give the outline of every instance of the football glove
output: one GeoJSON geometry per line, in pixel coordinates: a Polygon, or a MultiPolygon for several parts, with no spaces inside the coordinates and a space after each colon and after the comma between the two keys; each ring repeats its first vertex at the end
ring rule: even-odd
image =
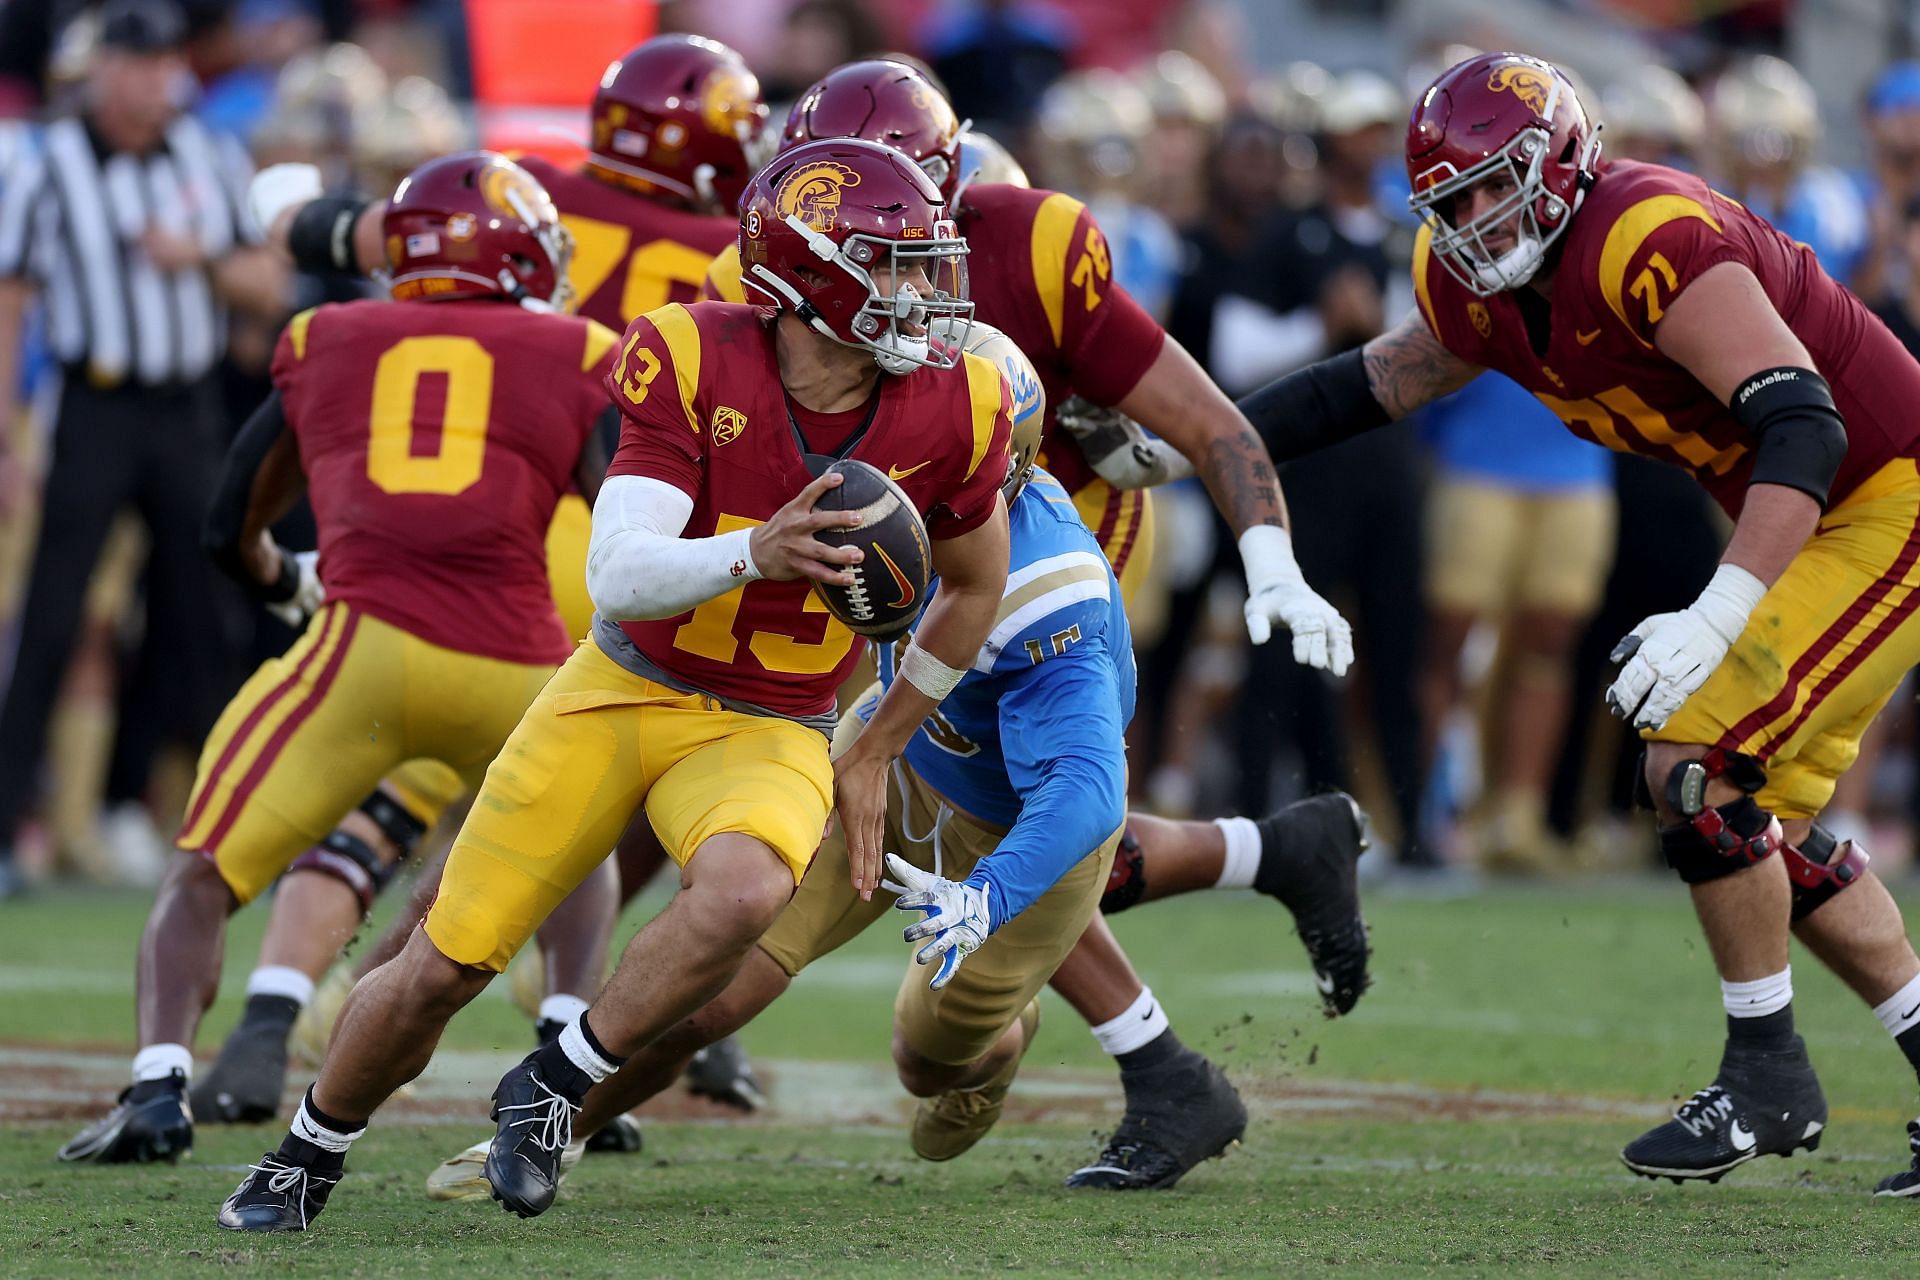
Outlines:
{"type": "Polygon", "coordinates": [[[265,607],[270,613],[289,627],[298,630],[303,628],[311,616],[325,602],[325,589],[317,573],[318,550],[294,553],[282,551],[292,564],[294,581],[292,594],[279,601],[266,602],[265,607]]]}
{"type": "Polygon", "coordinates": [[[1255,645],[1267,643],[1276,623],[1292,632],[1294,661],[1343,677],[1354,657],[1351,627],[1337,610],[1307,584],[1295,559],[1287,531],[1276,526],[1259,525],[1244,531],[1238,540],[1249,592],[1244,611],[1250,638],[1255,645]]]}
{"type": "Polygon", "coordinates": [[[267,232],[281,213],[294,206],[305,204],[323,195],[321,173],[317,166],[304,163],[280,163],[263,168],[251,180],[248,190],[249,205],[261,234],[267,232]]]}
{"type": "Polygon", "coordinates": [[[928,986],[937,991],[948,983],[964,958],[980,948],[992,931],[987,890],[967,883],[955,882],[919,869],[893,853],[886,854],[887,869],[903,888],[894,905],[899,910],[923,912],[923,919],[903,929],[903,940],[912,943],[928,937],[932,939],[914,954],[916,964],[939,966],[928,986]]]}
{"type": "Polygon", "coordinates": [[[1765,584],[1744,569],[1723,563],[1699,598],[1684,610],[1653,615],[1636,626],[1613,650],[1609,660],[1626,663],[1605,698],[1612,713],[1637,729],[1659,730],[1720,664],[1767,589],[1765,584]]]}
{"type": "Polygon", "coordinates": [[[1055,413],[1058,426],[1076,441],[1092,470],[1117,489],[1141,489],[1182,479],[1195,474],[1191,461],[1167,443],[1150,437],[1138,423],[1115,409],[1098,406],[1079,396],[1069,397],[1055,413]]]}

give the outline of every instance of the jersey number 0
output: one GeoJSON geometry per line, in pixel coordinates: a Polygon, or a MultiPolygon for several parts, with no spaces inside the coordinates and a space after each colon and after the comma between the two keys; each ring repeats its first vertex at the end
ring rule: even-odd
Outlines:
{"type": "Polygon", "coordinates": [[[391,494],[459,494],[480,480],[491,408],[494,359],[474,338],[458,336],[418,336],[402,339],[383,354],[377,363],[373,385],[370,441],[367,460],[367,476],[379,489],[391,494]],[[416,451],[415,414],[422,379],[429,375],[443,375],[446,389],[436,449],[430,453],[416,451]]]}

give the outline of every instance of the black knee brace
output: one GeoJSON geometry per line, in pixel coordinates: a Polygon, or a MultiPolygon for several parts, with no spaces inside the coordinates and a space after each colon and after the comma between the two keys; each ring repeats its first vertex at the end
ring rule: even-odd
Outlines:
{"type": "Polygon", "coordinates": [[[1661,848],[1669,866],[1689,885],[1706,883],[1755,865],[1786,845],[1778,821],[1748,795],[1727,804],[1701,810],[1686,821],[1662,828],[1659,833],[1661,848]]]}
{"type": "Polygon", "coordinates": [[[355,892],[364,919],[378,893],[392,878],[395,865],[386,864],[368,843],[348,833],[336,830],[293,862],[289,870],[305,870],[331,876],[343,882],[355,892]]]}
{"type": "Polygon", "coordinates": [[[1792,902],[1791,920],[1797,923],[1842,891],[1860,879],[1870,860],[1868,853],[1853,841],[1838,843],[1830,832],[1814,822],[1802,846],[1785,845],[1782,851],[1791,884],[1792,902]]]}
{"type": "Polygon", "coordinates": [[[429,826],[417,818],[402,805],[377,788],[358,807],[374,823],[397,850],[396,863],[406,861],[429,826]]]}
{"type": "Polygon", "coordinates": [[[1117,914],[1140,902],[1146,887],[1143,854],[1139,843],[1129,828],[1124,830],[1110,871],[1109,880],[1100,903],[1100,911],[1106,915],[1117,914]]]}

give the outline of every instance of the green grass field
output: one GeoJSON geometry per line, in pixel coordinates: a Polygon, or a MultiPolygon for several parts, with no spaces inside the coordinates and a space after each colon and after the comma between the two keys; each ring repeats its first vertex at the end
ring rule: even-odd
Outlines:
{"type": "MultiPolygon", "coordinates": [[[[1721,1034],[1716,982],[1677,886],[1654,881],[1490,890],[1462,901],[1373,900],[1376,986],[1349,1020],[1324,1022],[1283,911],[1254,895],[1202,895],[1129,912],[1115,927],[1187,1040],[1227,1064],[1256,1114],[1244,1146],[1195,1172],[1176,1192],[1122,1198],[1064,1191],[1060,1178],[1094,1153],[1118,1112],[1118,1085],[1086,1029],[1052,997],[1005,1123],[968,1157],[940,1167],[915,1161],[904,1140],[905,1103],[886,1066],[887,1021],[906,948],[880,929],[819,966],[746,1034],[772,1082],[774,1114],[734,1123],[671,1098],[642,1155],[589,1157],[548,1216],[523,1224],[488,1204],[431,1205],[417,1190],[435,1161],[487,1132],[484,1098],[497,1074],[530,1041],[525,1021],[492,991],[457,1020],[422,1091],[362,1140],[326,1215],[304,1238],[237,1237],[213,1227],[213,1210],[279,1129],[202,1129],[191,1162],[151,1169],[64,1169],[51,1152],[122,1083],[131,1028],[131,964],[144,898],[56,891],[0,911],[0,1275],[209,1274],[237,1267],[298,1274],[479,1276],[961,1274],[1273,1274],[1328,1269],[1388,1275],[1920,1275],[1920,1204],[1871,1199],[1873,1182],[1906,1163],[1903,1123],[1917,1107],[1914,1077],[1869,1013],[1799,953],[1796,1007],[1834,1110],[1819,1153],[1744,1167],[1717,1187],[1656,1185],[1625,1173],[1616,1149],[1713,1074],[1721,1034]]],[[[198,1046],[209,1055],[233,1017],[263,913],[250,911],[234,928],[227,988],[198,1046]]]]}

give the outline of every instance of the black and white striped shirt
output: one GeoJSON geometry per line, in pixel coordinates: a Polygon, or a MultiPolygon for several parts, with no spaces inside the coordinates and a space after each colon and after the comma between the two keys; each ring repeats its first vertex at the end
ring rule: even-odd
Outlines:
{"type": "Polygon", "coordinates": [[[169,127],[163,146],[146,155],[109,151],[77,117],[55,121],[0,174],[0,277],[31,278],[43,285],[49,341],[58,360],[104,387],[130,382],[150,386],[190,382],[209,371],[224,352],[228,321],[205,267],[163,271],[148,258],[141,241],[149,227],[194,237],[210,261],[258,238],[245,202],[252,167],[240,145],[184,115],[169,127]]]}

